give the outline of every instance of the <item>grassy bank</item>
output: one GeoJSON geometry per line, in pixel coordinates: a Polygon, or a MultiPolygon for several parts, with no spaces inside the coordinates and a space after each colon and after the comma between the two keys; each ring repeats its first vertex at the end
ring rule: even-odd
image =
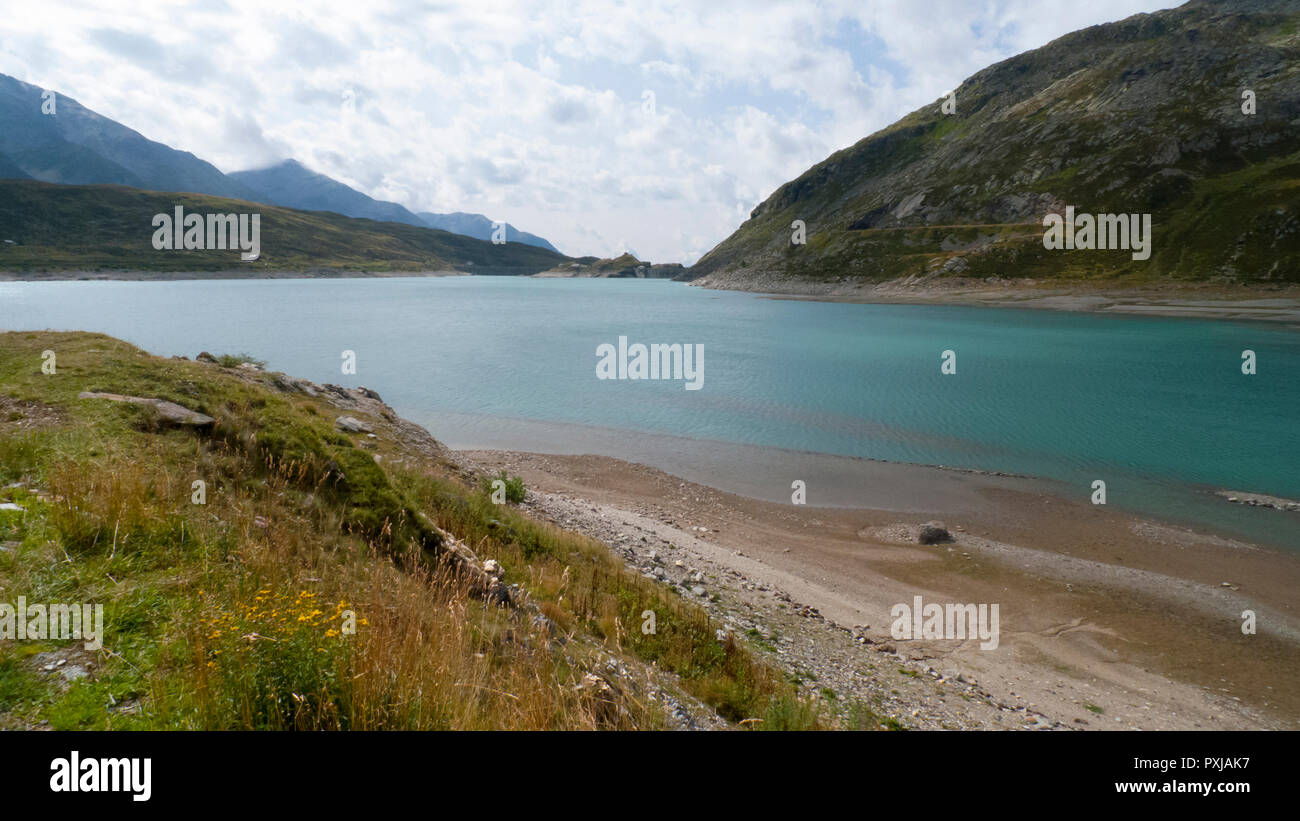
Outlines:
{"type": "MultiPolygon", "coordinates": [[[[836,707],[799,699],[790,681],[752,656],[742,642],[667,588],[629,571],[603,544],[528,518],[460,472],[437,443],[375,401],[346,412],[373,427],[374,435],[337,431],[335,393],[247,368],[153,357],[123,342],[95,334],[9,333],[0,335],[0,499],[23,509],[0,512],[0,603],[102,603],[105,615],[103,649],[89,650],[78,640],[0,641],[0,727],[259,729],[557,729],[666,727],[666,703],[705,704],[733,726],[775,729],[844,726],[836,707]],[[164,399],[215,418],[207,427],[174,426],[149,406],[78,397],[84,390],[164,399]],[[478,563],[497,562],[514,605],[494,602],[454,559],[469,549],[478,563]],[[42,372],[47,350],[55,353],[55,373],[42,372]],[[641,629],[653,612],[655,631],[641,629]]],[[[855,726],[879,726],[873,714],[854,706],[855,726]]]]}

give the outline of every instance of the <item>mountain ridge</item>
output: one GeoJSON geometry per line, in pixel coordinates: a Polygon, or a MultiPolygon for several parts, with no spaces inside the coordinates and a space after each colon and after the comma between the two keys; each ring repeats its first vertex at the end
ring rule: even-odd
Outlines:
{"type": "MultiPolygon", "coordinates": [[[[34,179],[49,183],[77,185],[124,185],[139,189],[212,195],[303,210],[328,211],[347,216],[438,229],[486,240],[491,238],[492,223],[486,216],[462,213],[417,215],[400,204],[375,199],[290,158],[264,168],[225,173],[193,154],[147,138],[135,130],[86,108],[73,98],[56,92],[47,104],[46,90],[0,73],[0,119],[6,126],[0,133],[0,179],[34,179]],[[456,229],[467,217],[473,223],[464,230],[456,229]],[[487,224],[486,234],[478,223],[487,224]]],[[[506,224],[506,241],[523,243],[560,253],[549,241],[506,224]]]]}
{"type": "MultiPolygon", "coordinates": [[[[485,240],[491,240],[495,223],[485,215],[465,212],[455,212],[444,214],[429,212],[418,212],[417,216],[428,226],[485,240]]],[[[560,253],[554,245],[544,238],[528,232],[521,231],[509,223],[505,223],[505,238],[507,242],[520,242],[560,253]]]]}
{"type": "Polygon", "coordinates": [[[699,260],[685,277],[710,287],[804,293],[834,285],[1019,277],[1031,280],[1127,284],[1167,281],[1300,282],[1300,216],[1294,206],[1300,171],[1300,7],[1277,0],[1192,1],[1182,6],[1080,30],[979,71],[955,89],[956,114],[946,115],[939,99],[822,161],[774,191],[735,232],[699,260]],[[1153,213],[1155,241],[1150,261],[1134,261],[1127,250],[1066,253],[1043,248],[1043,218],[1072,204],[1082,213],[1153,213]],[[806,245],[792,242],[795,219],[806,225],[806,245]],[[1244,90],[1252,90],[1257,113],[1245,114],[1244,90]]]}
{"type": "MultiPolygon", "coordinates": [[[[442,214],[431,212],[413,212],[399,204],[373,198],[324,174],[314,171],[297,160],[288,159],[263,168],[234,172],[228,175],[253,190],[267,202],[299,210],[328,211],[351,217],[403,223],[416,226],[433,228],[482,240],[491,241],[494,223],[484,215],[461,212],[442,214]]],[[[560,253],[549,241],[533,234],[520,231],[507,222],[505,242],[518,242],[560,253]]]]}
{"type": "Polygon", "coordinates": [[[407,209],[399,204],[377,200],[321,173],[313,171],[297,160],[288,159],[263,168],[232,172],[229,176],[245,185],[270,204],[308,211],[328,211],[351,217],[403,223],[425,227],[423,222],[407,209]]]}
{"type": "Polygon", "coordinates": [[[0,154],[30,177],[47,182],[67,184],[119,184],[148,189],[201,193],[249,200],[253,192],[229,178],[213,165],[190,154],[145,137],[140,133],[83,106],[73,98],[56,92],[49,101],[52,113],[47,115],[43,89],[0,73],[0,120],[6,123],[0,134],[0,154]]]}

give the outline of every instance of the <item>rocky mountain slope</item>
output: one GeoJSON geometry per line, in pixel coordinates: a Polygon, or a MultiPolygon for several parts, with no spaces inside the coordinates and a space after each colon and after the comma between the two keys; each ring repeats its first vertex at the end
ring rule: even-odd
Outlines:
{"type": "Polygon", "coordinates": [[[648,261],[640,260],[630,253],[625,253],[615,258],[583,257],[564,262],[549,270],[535,275],[539,277],[557,278],[574,277],[605,278],[647,278],[664,279],[681,278],[688,269],[679,263],[666,263],[654,264],[648,261]]]}
{"type": "Polygon", "coordinates": [[[775,191],[736,232],[702,258],[688,274],[707,286],[810,293],[829,284],[1012,277],[1061,282],[1133,284],[1192,280],[1247,283],[1300,282],[1300,5],[1286,0],[1195,0],[1177,8],[1084,29],[978,72],[957,87],[945,113],[945,97],[826,159],[775,191]],[[1060,250],[1044,248],[1044,217],[1071,206],[1080,214],[1152,214],[1150,259],[1136,259],[1130,250],[1060,250]],[[791,242],[796,219],[806,224],[806,244],[791,242]]]}
{"type": "Polygon", "coordinates": [[[82,106],[75,99],[55,92],[48,101],[43,90],[0,73],[0,178],[27,177],[53,183],[74,184],[117,184],[156,190],[197,192],[253,200],[253,192],[196,156],[148,139],[137,132],[82,106]]]}

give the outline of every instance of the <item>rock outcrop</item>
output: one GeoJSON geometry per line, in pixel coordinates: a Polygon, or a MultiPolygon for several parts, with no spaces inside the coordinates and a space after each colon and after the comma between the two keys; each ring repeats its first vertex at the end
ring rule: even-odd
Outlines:
{"type": "Polygon", "coordinates": [[[194,411],[172,402],[155,398],[134,397],[110,393],[88,392],[82,391],[78,397],[86,400],[90,398],[148,406],[154,409],[160,422],[167,424],[200,428],[212,426],[215,421],[213,417],[194,411]]]}
{"type": "Polygon", "coordinates": [[[362,421],[350,416],[340,416],[335,421],[335,426],[342,431],[353,433],[371,433],[374,428],[362,421]]]}
{"type": "Polygon", "coordinates": [[[599,259],[594,257],[585,257],[564,263],[534,276],[544,278],[586,277],[591,278],[641,278],[664,279],[683,278],[688,269],[678,263],[653,264],[647,261],[640,260],[630,253],[625,253],[616,258],[599,259]]]}

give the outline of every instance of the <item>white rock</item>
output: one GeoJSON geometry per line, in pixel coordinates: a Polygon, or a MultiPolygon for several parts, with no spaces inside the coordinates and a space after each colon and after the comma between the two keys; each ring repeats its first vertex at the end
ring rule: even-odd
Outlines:
{"type": "Polygon", "coordinates": [[[370,426],[364,422],[351,416],[340,416],[335,421],[336,427],[346,432],[363,433],[370,433],[372,430],[370,426]]]}

